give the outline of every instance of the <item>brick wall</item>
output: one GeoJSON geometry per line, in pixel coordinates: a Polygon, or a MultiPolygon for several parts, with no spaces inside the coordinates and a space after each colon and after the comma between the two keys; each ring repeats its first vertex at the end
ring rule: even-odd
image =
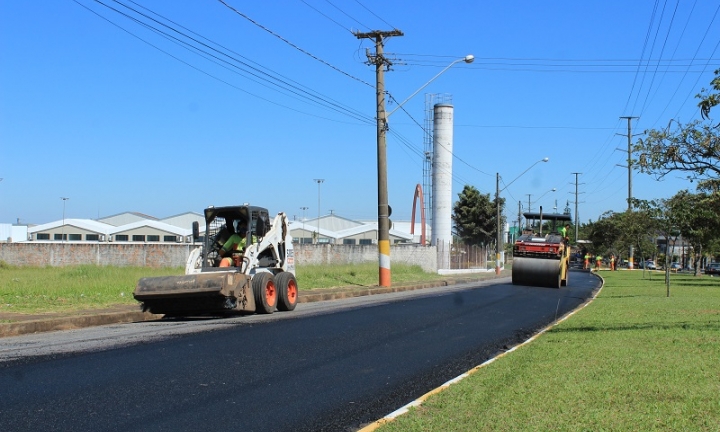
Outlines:
{"type": "MultiPolygon", "coordinates": [[[[0,243],[0,260],[12,265],[23,266],[60,266],[85,264],[123,266],[176,267],[184,267],[187,257],[193,246],[189,244],[87,243],[27,242],[29,243],[0,243]]],[[[346,264],[366,262],[378,262],[378,249],[376,245],[343,245],[321,244],[319,245],[295,245],[296,264],[346,264]]],[[[416,245],[391,246],[391,263],[419,264],[425,271],[437,272],[436,248],[416,245]]]]}

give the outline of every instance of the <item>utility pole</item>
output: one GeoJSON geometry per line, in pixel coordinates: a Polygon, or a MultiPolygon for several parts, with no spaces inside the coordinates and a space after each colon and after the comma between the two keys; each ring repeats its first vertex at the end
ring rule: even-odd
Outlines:
{"type": "Polygon", "coordinates": [[[522,230],[521,225],[522,210],[521,209],[521,202],[522,201],[518,200],[518,224],[517,226],[520,231],[522,230]]]}
{"type": "MultiPolygon", "coordinates": [[[[531,212],[531,194],[526,194],[528,197],[528,208],[527,212],[531,212]]],[[[529,219],[526,219],[527,225],[530,229],[529,220],[529,219]]]]}
{"type": "Polygon", "coordinates": [[[579,222],[578,217],[579,219],[578,212],[578,176],[582,174],[578,172],[574,172],[575,178],[575,218],[574,216],[575,224],[575,242],[577,242],[578,238],[578,228],[579,222]]]}
{"type": "Polygon", "coordinates": [[[499,200],[500,186],[500,178],[499,173],[496,173],[496,231],[497,229],[496,238],[496,261],[495,272],[498,276],[501,272],[501,251],[503,247],[502,242],[502,231],[500,213],[500,204],[499,200]]]}
{"type": "MultiPolygon", "coordinates": [[[[631,148],[632,130],[632,125],[631,123],[633,119],[639,119],[639,117],[627,116],[622,116],[621,119],[627,119],[627,158],[628,180],[628,197],[627,201],[628,205],[628,213],[632,212],[632,205],[631,201],[632,197],[632,152],[631,148]]],[[[634,255],[634,249],[632,244],[629,249],[628,269],[633,269],[634,255]]]]}
{"type": "Polygon", "coordinates": [[[392,62],[383,55],[383,39],[395,36],[403,36],[402,32],[396,29],[391,31],[357,32],[353,34],[359,39],[367,38],[375,41],[375,54],[366,53],[369,64],[376,65],[376,98],[377,120],[377,160],[378,182],[378,244],[379,266],[379,285],[388,288],[391,284],[390,259],[389,216],[387,177],[386,142],[387,122],[385,104],[385,94],[384,71],[390,68],[392,62]]]}

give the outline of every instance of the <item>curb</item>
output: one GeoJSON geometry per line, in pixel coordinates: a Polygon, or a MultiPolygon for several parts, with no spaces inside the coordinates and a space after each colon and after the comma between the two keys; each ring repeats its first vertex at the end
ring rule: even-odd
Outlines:
{"type": "Polygon", "coordinates": [[[137,322],[151,320],[160,319],[163,315],[156,315],[140,311],[129,311],[125,312],[101,313],[90,315],[81,315],[60,317],[0,324],[0,337],[18,336],[26,334],[75,329],[112,324],[137,322]]]}
{"type": "MultiPolygon", "coordinates": [[[[6,323],[0,323],[0,338],[29,334],[65,330],[70,330],[103,325],[138,322],[160,319],[164,316],[140,311],[138,305],[127,305],[128,311],[87,313],[56,317],[35,319],[6,323]]],[[[310,289],[299,293],[298,303],[308,303],[312,302],[343,299],[371,295],[383,294],[468,283],[500,278],[508,275],[490,273],[482,277],[470,277],[446,279],[420,283],[383,287],[378,286],[358,287],[353,286],[323,289],[310,289]]]]}

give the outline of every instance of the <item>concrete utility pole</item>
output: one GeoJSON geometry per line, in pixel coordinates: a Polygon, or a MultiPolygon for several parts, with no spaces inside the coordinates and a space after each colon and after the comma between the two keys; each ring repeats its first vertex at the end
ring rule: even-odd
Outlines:
{"type": "MultiPolygon", "coordinates": [[[[627,119],[627,157],[628,181],[628,213],[632,212],[632,205],[631,201],[632,197],[632,153],[631,146],[632,132],[632,127],[631,123],[633,119],[639,119],[639,117],[626,116],[622,116],[621,119],[627,119]]],[[[633,270],[634,254],[634,249],[632,244],[629,249],[629,257],[628,268],[633,270]]]]}
{"type": "Polygon", "coordinates": [[[578,218],[579,218],[578,211],[578,176],[582,174],[583,173],[575,172],[574,171],[573,175],[575,175],[575,218],[574,216],[575,224],[575,242],[577,242],[578,238],[578,227],[579,223],[578,218]]]}
{"type": "MultiPolygon", "coordinates": [[[[521,206],[521,202],[522,201],[518,200],[518,224],[517,226],[519,231],[522,231],[521,224],[522,213],[521,206]]],[[[518,234],[517,232],[516,235],[518,234]]]]}
{"type": "Polygon", "coordinates": [[[500,177],[499,173],[496,173],[496,231],[497,229],[496,238],[496,261],[495,272],[497,276],[501,273],[501,252],[503,248],[502,235],[502,230],[500,214],[500,204],[499,199],[500,187],[500,177]]]}
{"type": "Polygon", "coordinates": [[[402,32],[396,29],[391,31],[373,31],[365,33],[359,32],[354,33],[358,39],[370,39],[375,41],[375,53],[366,52],[368,63],[376,66],[376,98],[377,120],[377,160],[378,182],[378,238],[379,272],[379,285],[385,287],[391,286],[389,224],[389,211],[388,200],[387,177],[386,140],[387,124],[385,102],[385,95],[384,70],[390,68],[392,62],[383,55],[383,39],[395,36],[403,36],[402,32]]]}
{"type": "Polygon", "coordinates": [[[533,195],[531,194],[524,194],[528,196],[528,212],[529,214],[531,210],[530,205],[530,197],[533,195]]]}

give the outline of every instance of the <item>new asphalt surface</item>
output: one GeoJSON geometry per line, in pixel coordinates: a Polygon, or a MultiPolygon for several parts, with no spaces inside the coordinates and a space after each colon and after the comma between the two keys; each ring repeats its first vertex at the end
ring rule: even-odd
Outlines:
{"type": "MultiPolygon", "coordinates": [[[[116,305],[106,308],[54,313],[32,314],[0,312],[0,337],[4,337],[61,330],[66,330],[113,324],[137,322],[161,319],[163,315],[155,315],[142,311],[138,303],[137,305],[116,305]]],[[[304,303],[349,298],[361,296],[399,292],[435,287],[447,286],[510,276],[510,270],[503,270],[499,276],[492,272],[485,272],[459,277],[450,277],[446,279],[429,282],[398,284],[391,287],[364,286],[350,286],[326,289],[320,289],[300,290],[298,303],[304,303]]]]}
{"type": "Polygon", "coordinates": [[[357,430],[516,344],[589,300],[601,282],[588,272],[572,272],[570,287],[554,289],[513,286],[507,277],[468,282],[411,292],[417,286],[380,295],[353,294],[341,289],[321,294],[324,298],[349,297],[342,301],[306,301],[293,312],[215,320],[156,320],[62,332],[8,337],[0,341],[0,397],[0,418],[5,430],[187,430],[324,431],[357,430]]]}

